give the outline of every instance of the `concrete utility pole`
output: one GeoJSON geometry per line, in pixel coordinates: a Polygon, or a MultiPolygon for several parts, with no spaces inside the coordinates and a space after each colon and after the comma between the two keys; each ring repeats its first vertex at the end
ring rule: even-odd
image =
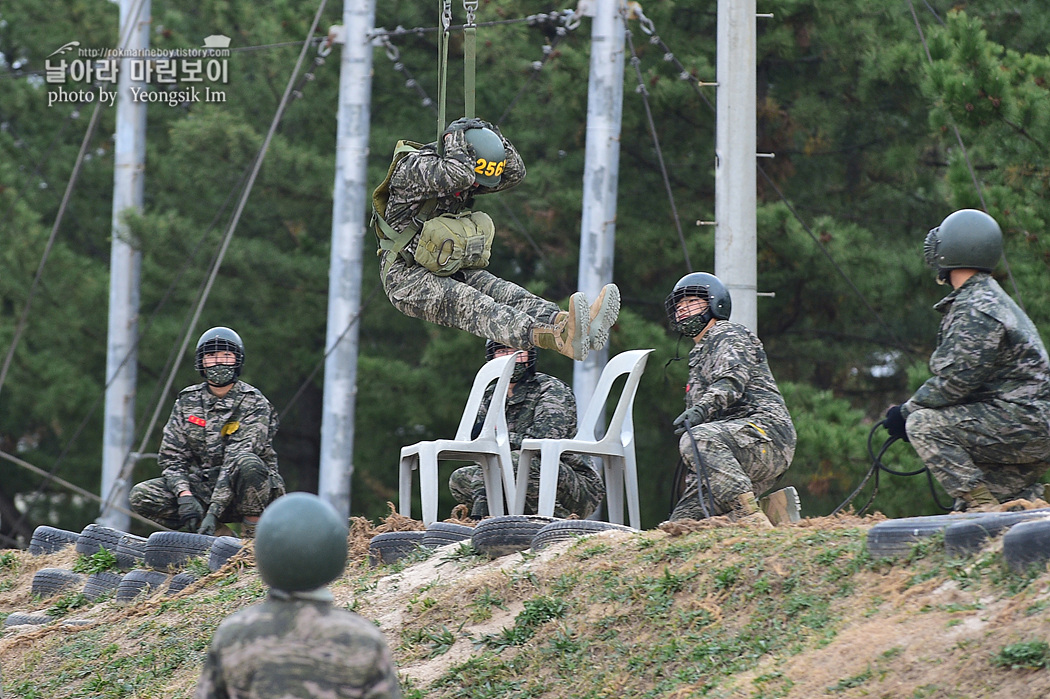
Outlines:
{"type": "MultiPolygon", "coordinates": [[[[147,88],[146,82],[132,82],[128,62],[122,61],[119,68],[116,112],[115,155],[106,380],[101,488],[103,500],[128,509],[129,482],[121,478],[122,468],[132,449],[137,369],[137,333],[141,256],[123,218],[128,211],[141,211],[143,204],[147,102],[136,102],[131,97],[130,87],[147,88]]],[[[120,35],[125,49],[148,49],[151,16],[151,0],[120,0],[120,35]]],[[[128,516],[111,508],[103,508],[98,523],[125,531],[130,521],[128,516]]]]}
{"type": "MultiPolygon", "coordinates": [[[[592,302],[604,285],[613,281],[613,271],[619,156],[624,78],[625,24],[621,12],[622,0],[596,0],[593,4],[594,11],[592,26],[582,210],[578,286],[592,302]]],[[[573,386],[580,416],[592,395],[608,358],[608,348],[598,352],[591,352],[585,362],[574,362],[573,386]]]]}
{"type": "Polygon", "coordinates": [[[717,23],[717,86],[715,194],[715,273],[724,283],[732,295],[732,319],[757,333],[756,172],[756,27],[755,0],[719,0],[717,23]]]}
{"type": "Polygon", "coordinates": [[[336,164],[333,200],[333,211],[321,441],[319,495],[345,517],[349,517],[353,466],[354,428],[359,337],[365,219],[368,209],[367,186],[373,49],[369,36],[374,24],[376,0],[344,0],[342,53],[337,121],[336,164]]]}

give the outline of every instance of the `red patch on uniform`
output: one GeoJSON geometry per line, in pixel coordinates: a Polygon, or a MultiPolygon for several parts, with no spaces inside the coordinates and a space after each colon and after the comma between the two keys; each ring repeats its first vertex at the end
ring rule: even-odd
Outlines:
{"type": "Polygon", "coordinates": [[[207,426],[206,420],[196,416],[191,416],[187,417],[187,421],[191,423],[203,427],[207,426]]]}

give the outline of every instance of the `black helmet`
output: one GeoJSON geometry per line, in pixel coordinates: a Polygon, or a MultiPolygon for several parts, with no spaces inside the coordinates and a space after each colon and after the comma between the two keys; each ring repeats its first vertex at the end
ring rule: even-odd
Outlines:
{"type": "Polygon", "coordinates": [[[301,592],[317,589],[332,581],[342,573],[346,564],[348,527],[333,507],[313,493],[293,492],[278,498],[265,508],[257,524],[254,549],[257,569],[264,582],[271,587],[288,592],[301,592]]]}
{"type": "Polygon", "coordinates": [[[239,378],[244,362],[244,348],[242,340],[236,332],[229,328],[221,326],[217,326],[205,331],[200,337],[196,345],[195,360],[195,369],[201,376],[205,376],[203,361],[206,354],[224,351],[229,351],[234,353],[236,357],[233,379],[239,378]]]}
{"type": "Polygon", "coordinates": [[[924,242],[924,258],[927,265],[943,273],[950,269],[969,268],[989,272],[997,265],[1002,253],[1002,234],[998,223],[987,213],[973,209],[961,209],[947,216],[938,227],[929,231],[924,242]]]}
{"type": "MultiPolygon", "coordinates": [[[[526,351],[528,358],[526,362],[520,362],[516,364],[512,376],[511,381],[515,383],[526,379],[535,374],[538,351],[536,347],[532,347],[526,351]]],[[[516,349],[493,340],[487,340],[485,344],[485,357],[486,361],[491,361],[495,356],[496,352],[502,349],[506,349],[516,351],[516,349]]]]}
{"type": "Polygon", "coordinates": [[[475,156],[475,179],[478,184],[487,187],[495,187],[500,183],[502,174],[506,163],[506,152],[501,138],[493,131],[487,128],[471,128],[466,130],[464,135],[466,142],[472,146],[475,156]]]}
{"type": "Polygon", "coordinates": [[[730,318],[732,302],[728,291],[720,280],[715,275],[704,272],[693,272],[681,278],[675,285],[671,293],[665,298],[665,309],[672,330],[691,337],[698,335],[712,318],[726,320],[730,318]],[[695,297],[707,300],[709,307],[704,313],[677,320],[676,313],[678,302],[687,297],[695,297]]]}

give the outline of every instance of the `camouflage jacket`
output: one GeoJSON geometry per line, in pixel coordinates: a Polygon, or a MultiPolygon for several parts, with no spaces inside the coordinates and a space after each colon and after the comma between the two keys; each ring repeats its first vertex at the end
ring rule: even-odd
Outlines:
{"type": "Polygon", "coordinates": [[[273,472],[277,471],[277,455],[271,443],[278,429],[278,416],[272,405],[258,389],[242,381],[237,381],[226,395],[220,398],[209,392],[206,382],[183,389],[178,396],[169,419],[164,429],[158,459],[167,488],[175,494],[188,489],[198,496],[207,495],[212,511],[222,512],[232,499],[229,466],[238,455],[253,451],[273,472]]]}
{"type": "Polygon", "coordinates": [[[394,664],[384,637],[374,624],[360,616],[326,602],[297,599],[278,599],[272,596],[264,602],[236,612],[221,623],[212,640],[196,690],[195,699],[399,699],[401,693],[394,664]]]}
{"type": "Polygon", "coordinates": [[[689,353],[690,376],[686,391],[686,408],[700,408],[704,422],[739,419],[751,422],[779,443],[794,443],[796,436],[791,418],[769,366],[762,342],[750,330],[741,324],[721,320],[714,323],[689,353]]]}
{"type": "MultiPolygon", "coordinates": [[[[508,396],[505,409],[510,447],[516,458],[524,439],[535,438],[563,439],[575,437],[577,429],[577,410],[574,395],[570,387],[558,378],[538,372],[514,385],[513,393],[508,396]]],[[[585,469],[596,470],[591,460],[586,456],[566,453],[560,460],[574,470],[585,469]]],[[[486,417],[494,386],[490,386],[478,415],[479,424],[486,417]]]]}
{"type": "Polygon", "coordinates": [[[1045,425],[1050,418],[1050,360],[1035,325],[988,273],[977,273],[933,307],[943,314],[937,338],[937,345],[928,362],[932,375],[900,409],[905,417],[919,408],[932,408],[995,400],[1025,408],[1031,419],[1045,425]]]}
{"type": "MultiPolygon", "coordinates": [[[[431,216],[471,209],[474,196],[506,190],[518,184],[525,176],[525,165],[514,147],[494,126],[494,131],[501,136],[506,154],[506,164],[499,183],[496,187],[474,186],[475,182],[473,150],[465,139],[463,130],[453,131],[443,156],[438,155],[435,142],[404,157],[392,174],[389,186],[389,198],[384,218],[394,231],[401,232],[411,223],[427,200],[437,198],[437,205],[431,216]]],[[[419,234],[404,248],[409,252],[414,251],[419,234]]]]}

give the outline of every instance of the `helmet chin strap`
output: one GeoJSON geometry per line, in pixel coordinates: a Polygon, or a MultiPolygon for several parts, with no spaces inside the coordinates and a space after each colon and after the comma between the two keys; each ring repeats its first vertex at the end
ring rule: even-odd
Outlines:
{"type": "Polygon", "coordinates": [[[948,285],[950,281],[951,270],[947,269],[938,269],[937,279],[936,280],[939,285],[948,285]]]}

